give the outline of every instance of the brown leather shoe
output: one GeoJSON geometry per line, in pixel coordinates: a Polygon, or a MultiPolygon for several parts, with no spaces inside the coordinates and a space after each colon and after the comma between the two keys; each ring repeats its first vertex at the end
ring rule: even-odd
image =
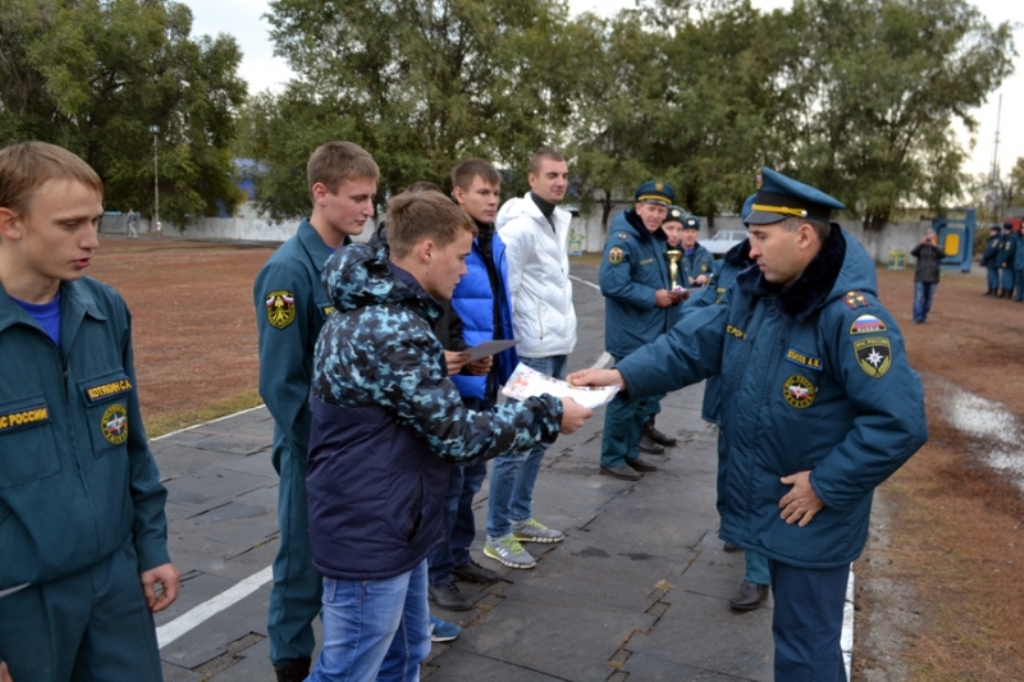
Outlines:
{"type": "Polygon", "coordinates": [[[612,467],[601,465],[600,468],[600,473],[606,475],[630,481],[639,481],[642,475],[628,466],[622,465],[612,467]]]}
{"type": "Polygon", "coordinates": [[[655,421],[653,416],[644,424],[643,434],[647,436],[656,443],[662,446],[671,447],[677,445],[677,439],[667,435],[662,432],[655,427],[655,421]]]}
{"type": "Polygon", "coordinates": [[[767,599],[769,591],[769,586],[754,583],[748,581],[744,581],[735,596],[730,600],[730,604],[733,609],[743,611],[757,610],[767,599]]]}
{"type": "Polygon", "coordinates": [[[641,452],[660,455],[665,454],[665,448],[656,442],[654,440],[649,434],[643,434],[640,439],[638,448],[641,452]]]}
{"type": "Polygon", "coordinates": [[[641,458],[642,457],[637,457],[636,459],[626,460],[626,465],[635,470],[641,472],[653,472],[658,470],[658,467],[652,463],[641,458]]]}

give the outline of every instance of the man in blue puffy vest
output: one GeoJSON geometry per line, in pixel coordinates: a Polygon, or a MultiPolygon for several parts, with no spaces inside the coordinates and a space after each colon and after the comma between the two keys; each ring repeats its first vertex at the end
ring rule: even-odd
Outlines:
{"type": "MultiPolygon", "coordinates": [[[[636,206],[617,215],[611,225],[599,273],[600,288],[605,298],[605,349],[617,361],[667,331],[673,318],[670,308],[683,302],[684,294],[674,291],[670,279],[666,254],[666,235],[660,228],[675,197],[674,189],[668,183],[653,180],[640,185],[635,194],[636,206]]],[[[602,438],[600,468],[602,474],[633,481],[639,480],[643,472],[657,471],[657,466],[641,457],[639,448],[645,425],[657,411],[660,396],[629,397],[617,396],[607,407],[602,438]]]]}
{"type": "Polygon", "coordinates": [[[721,303],[689,314],[668,333],[624,358],[613,370],[584,370],[568,377],[576,385],[619,385],[633,399],[680,388],[721,372],[723,384],[721,414],[727,456],[718,480],[722,539],[768,557],[774,602],[775,680],[830,682],[847,680],[840,645],[845,593],[851,564],[866,544],[873,490],[914,454],[927,438],[922,381],[908,364],[900,330],[875,296],[874,264],[830,218],[844,204],[818,190],[764,167],[763,182],[748,218],[750,254],[757,266],[740,272],[721,303]]]}
{"type": "MultiPolygon", "coordinates": [[[[467,273],[455,288],[451,301],[455,323],[449,332],[460,337],[460,347],[471,347],[485,341],[512,338],[513,323],[507,283],[507,267],[504,244],[495,231],[494,220],[499,205],[501,176],[491,164],[481,159],[470,159],[452,169],[453,194],[457,204],[470,215],[479,230],[466,263],[467,273]]],[[[471,505],[486,475],[486,459],[451,467],[449,485],[445,500],[445,538],[432,553],[429,560],[429,597],[440,607],[455,611],[469,610],[473,603],[460,592],[455,579],[484,584],[496,582],[499,577],[497,573],[481,566],[471,558],[469,549],[475,537],[475,516],[471,505]]],[[[468,365],[452,378],[467,408],[477,410],[488,409],[496,404],[499,389],[514,371],[517,361],[514,347],[468,365]]]]}

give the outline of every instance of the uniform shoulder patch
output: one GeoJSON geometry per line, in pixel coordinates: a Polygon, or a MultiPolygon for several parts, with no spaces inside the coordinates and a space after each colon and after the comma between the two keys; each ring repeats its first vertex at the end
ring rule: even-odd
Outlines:
{"type": "Polygon", "coordinates": [[[621,263],[623,259],[623,250],[619,247],[616,246],[611,248],[608,253],[608,262],[613,265],[616,265],[621,263]]]}
{"type": "Polygon", "coordinates": [[[616,235],[617,238],[622,240],[626,240],[629,238],[629,234],[625,232],[618,232],[616,235]]]}
{"type": "Polygon", "coordinates": [[[887,327],[883,321],[874,315],[864,314],[856,318],[851,325],[849,332],[850,335],[859,335],[879,333],[887,331],[887,327]]]}
{"type": "Polygon", "coordinates": [[[783,388],[783,396],[787,403],[797,409],[804,409],[810,406],[814,401],[816,397],[816,388],[810,380],[801,375],[792,375],[785,380],[783,388]]]}
{"type": "Polygon", "coordinates": [[[844,303],[852,310],[864,307],[868,307],[870,304],[866,297],[859,291],[849,291],[844,298],[844,303]]]}
{"type": "Polygon", "coordinates": [[[265,300],[267,319],[269,324],[275,328],[282,329],[294,322],[295,318],[295,299],[293,293],[286,290],[278,290],[270,292],[267,296],[265,300]]]}
{"type": "Polygon", "coordinates": [[[127,411],[124,405],[117,403],[107,408],[103,414],[100,425],[102,435],[109,442],[116,445],[124,443],[128,436],[128,428],[127,411]]]}
{"type": "Polygon", "coordinates": [[[890,341],[887,337],[870,337],[854,342],[854,351],[859,367],[869,376],[873,378],[880,378],[888,372],[892,363],[892,353],[890,341]]]}

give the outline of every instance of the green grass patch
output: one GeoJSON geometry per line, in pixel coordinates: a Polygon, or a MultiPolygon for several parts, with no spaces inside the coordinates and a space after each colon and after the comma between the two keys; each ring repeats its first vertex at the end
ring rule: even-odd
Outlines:
{"type": "Polygon", "coordinates": [[[264,404],[257,390],[250,390],[204,407],[176,414],[159,416],[146,420],[146,430],[148,438],[153,438],[194,425],[202,423],[264,404]]]}
{"type": "Polygon", "coordinates": [[[570,256],[569,259],[570,265],[577,264],[595,267],[599,267],[603,258],[603,253],[586,252],[580,256],[570,256]]]}

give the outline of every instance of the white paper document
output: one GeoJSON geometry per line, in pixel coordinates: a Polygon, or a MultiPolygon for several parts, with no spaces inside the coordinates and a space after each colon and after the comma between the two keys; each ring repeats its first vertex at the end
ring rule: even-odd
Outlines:
{"type": "Polygon", "coordinates": [[[546,393],[559,398],[570,397],[578,403],[591,409],[595,409],[611,401],[620,388],[618,385],[606,387],[575,387],[564,381],[544,374],[519,363],[503,390],[504,395],[520,400],[541,395],[546,393]]]}

